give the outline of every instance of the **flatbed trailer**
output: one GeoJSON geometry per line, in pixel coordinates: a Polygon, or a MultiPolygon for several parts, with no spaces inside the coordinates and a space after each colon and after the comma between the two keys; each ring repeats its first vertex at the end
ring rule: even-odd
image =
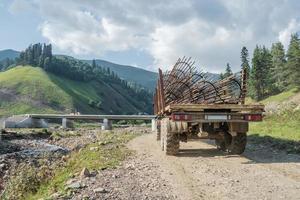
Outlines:
{"type": "Polygon", "coordinates": [[[247,134],[249,127],[249,122],[258,122],[263,120],[264,105],[260,104],[245,104],[246,88],[247,82],[246,69],[243,69],[238,75],[234,74],[224,79],[210,82],[203,78],[202,74],[193,73],[193,63],[188,58],[178,59],[172,70],[163,74],[159,68],[159,76],[154,97],[154,112],[156,116],[156,130],[157,138],[160,142],[162,150],[168,155],[176,155],[179,150],[180,142],[186,142],[190,139],[209,139],[214,140],[218,149],[233,154],[242,154],[245,149],[247,141],[247,134]]]}
{"type": "Polygon", "coordinates": [[[223,104],[178,104],[167,106],[164,111],[157,115],[157,140],[161,141],[161,149],[166,152],[167,155],[177,155],[179,148],[179,142],[186,142],[190,139],[208,139],[215,140],[216,145],[219,150],[226,151],[233,154],[240,154],[244,152],[246,146],[247,138],[246,134],[248,131],[249,122],[258,122],[263,120],[264,105],[259,104],[253,105],[223,104]]]}

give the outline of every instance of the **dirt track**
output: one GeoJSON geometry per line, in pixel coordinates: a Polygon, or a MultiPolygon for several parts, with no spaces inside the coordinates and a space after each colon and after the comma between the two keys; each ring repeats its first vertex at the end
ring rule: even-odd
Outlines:
{"type": "Polygon", "coordinates": [[[292,155],[288,155],[282,152],[277,152],[263,147],[249,145],[247,150],[243,156],[231,156],[216,150],[214,146],[204,142],[195,141],[187,143],[181,143],[181,148],[179,156],[175,157],[171,156],[165,156],[160,149],[158,141],[156,143],[154,134],[148,134],[136,138],[128,144],[129,148],[137,151],[137,157],[145,163],[156,163],[158,167],[155,172],[159,171],[161,178],[167,181],[174,195],[179,199],[256,199],[300,199],[300,156],[292,155]]]}

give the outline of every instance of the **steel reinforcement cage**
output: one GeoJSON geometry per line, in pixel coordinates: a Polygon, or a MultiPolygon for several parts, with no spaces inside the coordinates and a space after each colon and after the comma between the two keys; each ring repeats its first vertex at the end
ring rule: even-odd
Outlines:
{"type": "Polygon", "coordinates": [[[246,69],[222,79],[215,79],[205,73],[197,71],[193,61],[189,58],[185,57],[181,59],[179,58],[173,67],[171,71],[167,71],[163,73],[161,69],[159,69],[159,75],[153,101],[154,103],[154,112],[156,115],[164,113],[166,106],[173,104],[244,104],[245,100],[247,82],[246,69]]]}

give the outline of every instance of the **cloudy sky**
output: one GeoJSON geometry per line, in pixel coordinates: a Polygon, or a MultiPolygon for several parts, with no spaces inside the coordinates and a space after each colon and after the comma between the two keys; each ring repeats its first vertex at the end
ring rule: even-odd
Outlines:
{"type": "Polygon", "coordinates": [[[185,0],[178,1],[167,0],[62,0],[0,0],[0,49],[14,48],[21,51],[31,43],[41,42],[52,43],[55,53],[61,53],[88,59],[97,58],[104,59],[122,64],[134,65],[146,69],[156,71],[158,67],[166,69],[179,57],[190,55],[203,70],[213,72],[221,72],[228,61],[234,70],[238,70],[240,66],[240,50],[242,46],[246,46],[251,54],[256,44],[265,45],[269,48],[273,42],[281,41],[287,47],[291,33],[300,31],[300,1],[296,0],[185,0]]]}

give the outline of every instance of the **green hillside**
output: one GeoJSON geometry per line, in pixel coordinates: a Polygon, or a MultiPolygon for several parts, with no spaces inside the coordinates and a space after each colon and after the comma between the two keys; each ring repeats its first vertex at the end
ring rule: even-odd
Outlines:
{"type": "MultiPolygon", "coordinates": [[[[110,70],[115,72],[119,77],[129,82],[136,83],[144,87],[153,91],[156,84],[157,78],[157,73],[149,71],[139,68],[131,66],[115,64],[104,60],[100,60],[98,59],[96,60],[95,60],[98,65],[105,68],[110,68],[110,70]]],[[[90,60],[82,60],[90,64],[93,62],[90,60]]]]}
{"type": "Polygon", "coordinates": [[[250,134],[254,134],[258,135],[262,137],[270,137],[281,140],[286,141],[293,141],[300,142],[300,94],[299,90],[295,89],[291,89],[291,90],[283,92],[279,94],[272,96],[268,97],[268,98],[261,101],[266,107],[266,115],[263,122],[255,123],[250,123],[250,134]]]}
{"type": "Polygon", "coordinates": [[[129,96],[128,91],[117,84],[112,84],[98,80],[89,82],[75,81],[46,72],[42,68],[27,66],[18,66],[16,67],[4,72],[0,72],[0,115],[5,115],[31,113],[57,113],[62,112],[69,113],[76,110],[82,113],[126,114],[142,112],[146,112],[143,103],[136,100],[129,96]]]}

